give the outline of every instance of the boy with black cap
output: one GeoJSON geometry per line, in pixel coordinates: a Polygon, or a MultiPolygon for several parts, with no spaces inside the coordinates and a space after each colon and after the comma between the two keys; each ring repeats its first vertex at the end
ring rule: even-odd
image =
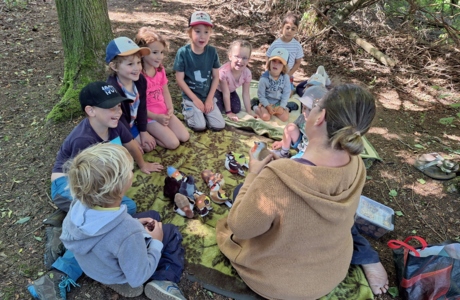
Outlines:
{"type": "MultiPolygon", "coordinates": [[[[62,169],[65,162],[74,157],[81,151],[94,144],[107,142],[122,145],[128,150],[142,171],[147,174],[163,167],[157,163],[145,162],[141,152],[128,129],[118,121],[122,115],[121,103],[133,101],[120,95],[113,86],[105,82],[91,82],[81,90],[79,98],[81,106],[87,117],[78,124],[66,138],[60,148],[51,174],[51,188],[52,200],[61,211],[68,212],[70,205],[73,200],[68,189],[68,179],[62,169]]],[[[61,227],[46,227],[47,240],[45,252],[45,267],[53,269],[27,287],[32,295],[38,299],[66,299],[61,295],[66,293],[66,288],[70,288],[70,284],[75,285],[75,281],[81,276],[82,270],[69,250],[60,258],[62,248],[59,238],[61,227]]],[[[132,215],[136,212],[136,203],[131,199],[123,195],[122,204],[127,206],[128,213],[132,215]]],[[[53,224],[59,226],[61,224],[53,224]]]]}

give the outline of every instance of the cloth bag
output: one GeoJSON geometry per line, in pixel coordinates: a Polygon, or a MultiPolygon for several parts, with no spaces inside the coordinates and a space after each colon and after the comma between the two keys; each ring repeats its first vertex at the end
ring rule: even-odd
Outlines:
{"type": "Polygon", "coordinates": [[[437,245],[427,245],[426,241],[422,238],[417,236],[410,236],[403,241],[393,240],[388,241],[388,246],[393,250],[393,254],[400,294],[403,299],[417,300],[428,299],[460,299],[460,243],[447,242],[437,245]],[[407,243],[413,239],[419,241],[422,247],[413,247],[407,243]]]}

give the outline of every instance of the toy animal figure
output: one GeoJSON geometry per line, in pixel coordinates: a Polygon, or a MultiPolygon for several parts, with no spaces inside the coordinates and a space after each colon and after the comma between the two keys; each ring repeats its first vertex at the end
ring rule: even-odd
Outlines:
{"type": "Polygon", "coordinates": [[[202,193],[197,191],[194,195],[195,203],[195,209],[201,217],[203,217],[207,215],[212,209],[211,201],[210,201],[209,197],[202,193]]]}
{"type": "Polygon", "coordinates": [[[184,217],[191,218],[195,217],[194,216],[193,210],[195,205],[195,200],[193,200],[184,195],[181,194],[176,192],[174,200],[175,203],[174,208],[175,212],[184,217]]]}
{"type": "Polygon", "coordinates": [[[202,178],[206,183],[210,189],[210,196],[212,201],[217,204],[222,204],[229,200],[225,193],[225,192],[222,188],[225,183],[223,176],[219,173],[214,173],[210,170],[204,170],[201,174],[202,178]]]}
{"type": "Polygon", "coordinates": [[[232,152],[228,152],[230,153],[226,153],[225,168],[233,174],[238,174],[242,176],[246,176],[245,175],[244,171],[241,165],[236,161],[234,156],[232,152]]]}
{"type": "Polygon", "coordinates": [[[236,161],[243,167],[249,168],[248,163],[248,157],[247,159],[246,155],[234,152],[233,151],[233,156],[236,161]]]}
{"type": "Polygon", "coordinates": [[[251,153],[252,158],[253,158],[260,161],[261,160],[265,159],[271,152],[268,150],[267,145],[265,142],[259,141],[255,141],[253,146],[250,151],[251,153]]]}

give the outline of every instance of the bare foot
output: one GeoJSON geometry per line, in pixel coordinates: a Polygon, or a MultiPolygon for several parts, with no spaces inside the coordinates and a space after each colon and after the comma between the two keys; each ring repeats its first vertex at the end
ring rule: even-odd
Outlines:
{"type": "Polygon", "coordinates": [[[388,275],[382,264],[379,262],[377,263],[368,264],[360,265],[363,269],[372,291],[376,295],[378,295],[386,293],[389,287],[388,275]]]}

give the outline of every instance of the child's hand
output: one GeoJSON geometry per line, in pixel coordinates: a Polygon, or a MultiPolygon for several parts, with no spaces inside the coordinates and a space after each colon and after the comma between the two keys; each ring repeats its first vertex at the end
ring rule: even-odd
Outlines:
{"type": "Polygon", "coordinates": [[[139,221],[142,225],[146,225],[146,224],[151,222],[155,219],[149,218],[140,218],[138,219],[139,221]]]}
{"type": "Polygon", "coordinates": [[[197,101],[193,101],[194,105],[201,111],[204,113],[205,113],[205,106],[203,102],[199,100],[195,100],[197,101]]]}
{"type": "Polygon", "coordinates": [[[275,141],[272,145],[272,149],[274,150],[278,149],[282,147],[282,141],[275,141]]]}
{"type": "Polygon", "coordinates": [[[273,105],[269,104],[271,105],[269,105],[265,107],[270,115],[273,115],[274,114],[274,110],[273,105]]]}
{"type": "Polygon", "coordinates": [[[147,132],[140,132],[140,136],[141,144],[144,150],[145,151],[149,152],[156,148],[156,142],[154,137],[147,132]]]}
{"type": "Polygon", "coordinates": [[[150,231],[147,227],[147,226],[144,227],[145,229],[153,239],[156,239],[162,242],[163,238],[162,222],[159,222],[155,220],[153,220],[153,221],[155,225],[153,231],[150,231]]]}
{"type": "Polygon", "coordinates": [[[237,115],[233,113],[229,113],[228,115],[227,113],[227,116],[230,120],[234,121],[238,121],[239,119],[237,115]]]}
{"type": "Polygon", "coordinates": [[[205,102],[204,108],[205,106],[205,111],[204,111],[206,114],[212,111],[213,110],[213,106],[214,102],[212,97],[211,99],[207,99],[205,102]]]}
{"type": "Polygon", "coordinates": [[[159,172],[165,168],[160,164],[158,163],[153,163],[145,162],[143,166],[141,167],[140,168],[141,171],[146,174],[150,174],[152,172],[159,172]]]}
{"type": "Polygon", "coordinates": [[[170,118],[170,115],[168,114],[162,114],[157,116],[157,122],[164,126],[168,126],[170,118]]]}
{"type": "Polygon", "coordinates": [[[257,114],[252,110],[250,110],[246,112],[248,113],[248,114],[255,118],[258,118],[257,114]]]}
{"type": "Polygon", "coordinates": [[[168,113],[167,111],[168,116],[172,116],[174,113],[174,109],[175,108],[171,107],[169,108],[168,109],[168,113]]]}

